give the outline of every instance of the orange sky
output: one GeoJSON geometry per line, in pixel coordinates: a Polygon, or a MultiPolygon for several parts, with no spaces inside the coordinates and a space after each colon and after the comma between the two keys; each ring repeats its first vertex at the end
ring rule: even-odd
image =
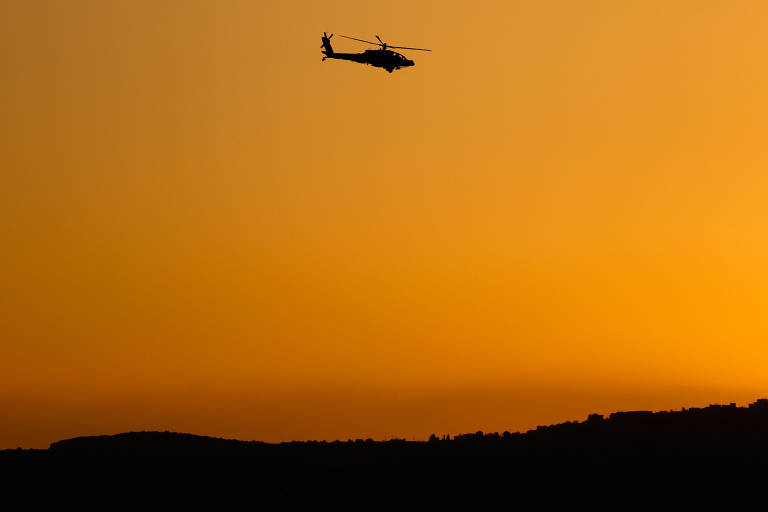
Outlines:
{"type": "MultiPolygon", "coordinates": [[[[44,447],[52,441],[77,435],[156,429],[261,440],[367,437],[425,438],[431,433],[516,430],[618,409],[658,409],[754,399],[768,394],[768,155],[767,3],[760,1],[642,1],[585,0],[324,2],[135,0],[13,0],[0,6],[0,447],[44,447]],[[417,66],[393,73],[342,61],[321,62],[320,37],[323,31],[434,49],[433,53],[409,52],[417,66]]],[[[335,37],[336,51],[363,51],[365,45],[335,37]]]]}

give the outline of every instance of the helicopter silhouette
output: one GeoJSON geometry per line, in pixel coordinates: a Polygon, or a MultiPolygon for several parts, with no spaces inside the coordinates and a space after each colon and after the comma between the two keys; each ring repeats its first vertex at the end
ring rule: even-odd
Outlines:
{"type": "Polygon", "coordinates": [[[342,35],[339,36],[342,37],[382,47],[373,50],[369,49],[361,53],[335,53],[329,40],[333,37],[332,33],[329,37],[325,31],[322,40],[323,55],[325,55],[322,60],[331,59],[346,60],[383,68],[391,74],[392,70],[415,66],[414,61],[408,59],[403,55],[387,48],[402,49],[424,51],[433,51],[428,49],[397,46],[391,46],[386,43],[377,35],[378,43],[342,35]]]}

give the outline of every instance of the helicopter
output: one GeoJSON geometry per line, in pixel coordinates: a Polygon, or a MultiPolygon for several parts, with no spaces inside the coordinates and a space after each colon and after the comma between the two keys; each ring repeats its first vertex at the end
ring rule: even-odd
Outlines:
{"type": "Polygon", "coordinates": [[[433,51],[428,49],[397,46],[391,46],[386,43],[377,35],[375,36],[379,43],[342,35],[339,36],[345,38],[379,46],[379,49],[368,49],[361,53],[335,53],[329,40],[333,37],[332,33],[329,37],[325,31],[322,40],[323,55],[325,55],[322,60],[331,59],[346,60],[383,68],[390,73],[397,69],[414,66],[414,61],[408,59],[403,55],[387,48],[402,49],[424,51],[433,51]]]}

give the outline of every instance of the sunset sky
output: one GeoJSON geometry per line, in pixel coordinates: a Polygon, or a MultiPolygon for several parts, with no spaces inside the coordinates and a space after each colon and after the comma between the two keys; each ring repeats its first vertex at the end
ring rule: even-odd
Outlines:
{"type": "MultiPolygon", "coordinates": [[[[744,403],[768,395],[768,35],[768,3],[761,0],[274,1],[270,0],[9,0],[0,5],[0,449],[42,447],[67,437],[139,430],[169,430],[259,440],[427,437],[431,434],[515,430],[617,410],[679,408],[717,402],[744,403]],[[405,53],[417,65],[393,73],[345,61],[320,61],[322,31],[435,50],[405,53]]],[[[335,36],[336,51],[358,52],[370,47],[335,36]]]]}

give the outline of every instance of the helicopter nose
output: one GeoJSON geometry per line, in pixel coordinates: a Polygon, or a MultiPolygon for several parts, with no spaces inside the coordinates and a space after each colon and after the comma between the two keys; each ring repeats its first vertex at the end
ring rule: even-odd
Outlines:
{"type": "Polygon", "coordinates": [[[413,60],[407,60],[407,65],[410,66],[414,66],[415,64],[413,60]]]}

